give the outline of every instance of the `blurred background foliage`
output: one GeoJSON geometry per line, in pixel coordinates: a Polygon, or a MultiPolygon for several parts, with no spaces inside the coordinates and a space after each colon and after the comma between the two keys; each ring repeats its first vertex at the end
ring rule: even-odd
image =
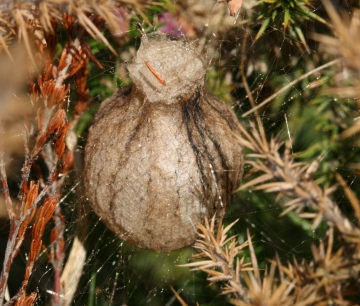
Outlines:
{"type": "MultiPolygon", "coordinates": [[[[101,102],[108,97],[118,88],[127,86],[130,82],[126,69],[126,62],[130,60],[139,46],[141,35],[159,30],[176,39],[183,37],[196,40],[208,60],[207,88],[233,107],[241,123],[246,126],[259,115],[268,138],[274,135],[285,141],[290,139],[292,152],[299,162],[309,163],[321,156],[322,160],[315,176],[317,183],[326,188],[336,183],[334,172],[339,172],[358,196],[360,192],[358,176],[360,172],[359,140],[357,136],[341,137],[342,133],[350,127],[359,116],[359,91],[357,96],[342,93],[342,87],[358,86],[359,73],[338,63],[296,81],[309,71],[341,56],[338,48],[327,44],[326,40],[315,37],[314,33],[334,38],[334,27],[321,1],[285,0],[244,0],[242,8],[234,17],[230,17],[226,3],[218,3],[214,0],[189,1],[158,0],[141,3],[141,10],[134,10],[130,4],[120,7],[123,34],[115,35],[105,28],[105,35],[118,54],[114,55],[104,43],[88,38],[88,44],[93,54],[102,65],[103,70],[90,61],[87,87],[92,100],[88,109],[82,116],[76,128],[80,155],[86,139],[87,131],[101,102]],[[256,111],[244,116],[252,107],[246,87],[245,78],[256,105],[260,103],[293,81],[297,82],[256,111]]],[[[104,226],[94,214],[90,213],[91,229],[88,238],[88,256],[84,272],[75,297],[74,305],[180,305],[170,289],[171,285],[189,305],[228,305],[228,296],[220,294],[220,284],[207,285],[205,272],[193,272],[177,265],[186,263],[194,252],[191,247],[168,254],[159,254],[138,249],[119,240],[104,226]]],[[[284,263],[295,258],[299,261],[311,259],[311,245],[324,237],[327,227],[325,223],[313,230],[310,222],[291,213],[279,218],[282,210],[277,201],[277,195],[246,189],[236,194],[232,205],[225,219],[225,224],[241,219],[230,231],[241,242],[246,241],[246,228],[250,229],[260,268],[266,268],[268,258],[274,258],[276,252],[284,263]]],[[[78,216],[74,212],[73,207],[79,195],[72,194],[62,202],[68,227],[67,233],[69,244],[74,233],[78,216]]],[[[334,0],[332,2],[344,22],[348,22],[360,8],[359,2],[334,0]]],[[[45,263],[40,262],[37,268],[39,272],[33,276],[33,286],[43,295],[51,286],[50,276],[43,272],[45,263]]],[[[354,219],[352,210],[342,190],[333,193],[334,200],[349,219],[354,219]]],[[[59,28],[58,50],[62,49],[67,41],[60,39],[64,36],[59,28]]],[[[37,303],[41,305],[47,299],[39,299],[37,303]]],[[[75,179],[65,188],[72,188],[75,179]]]]}

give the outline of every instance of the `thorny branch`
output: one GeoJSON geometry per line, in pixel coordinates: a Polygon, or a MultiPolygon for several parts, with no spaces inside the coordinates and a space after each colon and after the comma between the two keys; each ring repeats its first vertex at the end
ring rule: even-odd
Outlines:
{"type": "Polygon", "coordinates": [[[246,290],[242,284],[241,275],[246,271],[251,271],[252,267],[251,263],[245,263],[245,257],[239,258],[239,255],[243,253],[245,248],[250,244],[247,240],[243,244],[239,245],[235,236],[227,237],[228,232],[238,220],[235,221],[224,228],[221,220],[219,223],[216,236],[215,235],[215,216],[209,221],[206,217],[205,221],[205,225],[199,224],[198,226],[199,232],[198,234],[199,238],[193,247],[199,251],[199,254],[193,256],[193,259],[207,259],[183,265],[185,267],[192,267],[192,270],[200,270],[208,274],[208,280],[211,284],[217,282],[228,282],[223,289],[223,294],[227,294],[231,293],[236,299],[247,300],[246,290]],[[236,263],[234,266],[234,260],[236,263]]]}
{"type": "MultiPolygon", "coordinates": [[[[353,238],[347,241],[348,233],[343,234],[340,239],[344,242],[342,247],[335,249],[334,244],[334,226],[330,226],[325,239],[319,242],[319,246],[312,245],[313,260],[307,261],[303,260],[300,264],[295,258],[292,264],[283,265],[277,254],[275,260],[270,260],[271,266],[261,273],[259,267],[249,231],[247,232],[248,240],[239,246],[236,241],[237,235],[228,237],[229,230],[238,220],[224,228],[220,221],[219,227],[215,230],[213,218],[210,222],[206,219],[205,226],[199,225],[198,239],[194,247],[200,252],[192,258],[201,260],[183,265],[207,273],[210,284],[217,282],[226,283],[221,289],[222,294],[232,294],[230,301],[233,305],[244,306],[266,305],[273,306],[282,305],[286,306],[325,305],[331,304],[338,305],[354,305],[346,298],[352,295],[354,291],[359,290],[358,277],[360,269],[360,260],[358,255],[360,250],[360,239],[353,238]],[[239,259],[238,255],[244,252],[249,247],[251,262],[245,263],[245,256],[239,259]]],[[[354,231],[359,230],[354,225],[354,231]]]]}
{"type": "Polygon", "coordinates": [[[283,205],[285,209],[282,215],[294,210],[300,217],[313,219],[313,227],[316,228],[323,219],[334,226],[349,243],[360,240],[360,229],[353,225],[332,200],[329,196],[336,190],[337,186],[333,186],[324,190],[313,180],[313,175],[322,159],[319,159],[310,164],[304,165],[295,161],[290,153],[290,147],[287,145],[283,154],[279,152],[283,144],[272,137],[269,143],[264,144],[261,139],[259,133],[256,129],[254,124],[251,124],[251,134],[241,127],[243,134],[242,142],[244,146],[252,150],[254,153],[248,155],[248,159],[247,163],[252,166],[251,175],[255,173],[264,173],[240,187],[239,191],[251,187],[257,190],[263,190],[267,192],[276,192],[281,195],[285,195],[294,198],[283,205]],[[309,208],[314,210],[314,212],[305,212],[309,208]]]}

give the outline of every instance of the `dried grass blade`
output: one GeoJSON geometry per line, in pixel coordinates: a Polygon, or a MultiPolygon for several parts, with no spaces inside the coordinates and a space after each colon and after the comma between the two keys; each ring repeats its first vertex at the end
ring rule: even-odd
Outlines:
{"type": "MultiPolygon", "coordinates": [[[[327,235],[328,239],[328,243],[326,251],[325,260],[323,261],[328,262],[332,261],[331,260],[332,250],[334,240],[333,233],[333,227],[330,227],[328,232],[327,235]]],[[[338,251],[342,251],[341,249],[338,251]]]]}
{"type": "Polygon", "coordinates": [[[319,215],[316,213],[312,213],[306,212],[308,213],[302,213],[298,214],[299,217],[305,219],[312,219],[317,218],[315,217],[319,215]]]}
{"type": "Polygon", "coordinates": [[[0,36],[0,46],[2,46],[2,48],[3,48],[5,52],[8,56],[13,63],[14,61],[14,60],[10,52],[7,44],[5,40],[1,34],[0,36]]]}
{"type": "Polygon", "coordinates": [[[222,245],[226,245],[227,243],[236,239],[237,235],[238,234],[236,234],[232,236],[227,238],[225,235],[224,239],[227,239],[222,242],[222,245]]]}
{"type": "Polygon", "coordinates": [[[279,95],[287,90],[293,86],[297,83],[311,75],[323,69],[341,62],[344,59],[336,59],[334,60],[329,62],[310,71],[304,74],[300,77],[294,80],[285,86],[256,106],[243,114],[242,117],[245,117],[250,114],[254,112],[271,101],[279,95]]]}
{"type": "MultiPolygon", "coordinates": [[[[222,241],[226,239],[225,233],[223,229],[223,220],[222,217],[219,221],[217,235],[216,234],[216,239],[212,239],[212,240],[217,247],[217,249],[222,246],[222,241]]],[[[211,221],[215,221],[215,215],[214,215],[211,221]]],[[[209,233],[209,235],[211,238],[214,236],[209,233]]]]}
{"type": "Polygon", "coordinates": [[[274,177],[272,174],[268,174],[266,173],[250,181],[245,184],[244,184],[238,188],[235,192],[237,192],[241,190],[243,190],[258,184],[261,183],[262,183],[271,179],[274,177]]]}
{"type": "Polygon", "coordinates": [[[83,25],[84,27],[93,38],[95,39],[99,38],[109,49],[114,55],[117,55],[117,53],[110,44],[108,40],[105,37],[94,24],[83,12],[79,12],[78,11],[77,16],[79,20],[83,25]]]}
{"type": "MultiPolygon", "coordinates": [[[[229,230],[240,220],[238,219],[236,219],[236,220],[227,226],[223,229],[223,235],[226,235],[229,230]]],[[[234,237],[236,236],[231,236],[234,237]]]]}
{"type": "Polygon", "coordinates": [[[216,267],[221,266],[221,263],[219,262],[215,262],[212,260],[206,260],[204,261],[194,262],[186,264],[178,265],[180,267],[194,267],[199,269],[203,268],[216,267]]]}
{"type": "Polygon", "coordinates": [[[326,10],[329,16],[330,17],[335,28],[339,29],[338,31],[340,32],[340,28],[342,31],[346,31],[346,29],[344,29],[343,23],[333,6],[329,0],[323,0],[323,3],[326,10]]]}
{"type": "Polygon", "coordinates": [[[291,205],[282,212],[279,216],[280,217],[281,217],[296,209],[298,206],[298,204],[293,204],[291,205]]]}
{"type": "Polygon", "coordinates": [[[272,174],[274,177],[274,171],[268,167],[268,165],[263,162],[263,161],[259,159],[255,161],[249,161],[246,163],[252,165],[255,170],[257,171],[261,171],[265,173],[272,174]]]}
{"type": "Polygon", "coordinates": [[[247,229],[247,235],[249,244],[249,248],[251,257],[252,264],[255,276],[256,282],[257,284],[261,284],[261,280],[259,270],[258,264],[255,251],[253,246],[250,234],[249,229],[247,229]]]}
{"type": "Polygon", "coordinates": [[[261,150],[262,153],[266,154],[269,150],[268,142],[263,140],[258,131],[253,126],[252,133],[253,139],[256,141],[257,145],[261,150]]]}
{"type": "Polygon", "coordinates": [[[252,143],[248,141],[243,138],[242,140],[241,138],[241,142],[243,146],[249,148],[251,150],[255,151],[255,147],[252,143]]]}
{"type": "Polygon", "coordinates": [[[186,303],[172,286],[170,286],[170,288],[179,302],[182,306],[188,306],[186,303]]]}
{"type": "MultiPolygon", "coordinates": [[[[273,292],[269,300],[269,304],[271,305],[275,305],[279,303],[279,301],[283,301],[285,297],[289,294],[290,291],[288,290],[289,286],[289,284],[292,289],[293,285],[291,286],[287,281],[281,283],[280,286],[276,287],[276,288],[275,292],[273,292]]],[[[270,287],[269,289],[271,289],[270,287]]]]}
{"type": "MultiPolygon", "coordinates": [[[[228,281],[232,279],[233,278],[229,275],[225,275],[224,274],[220,275],[211,277],[208,277],[207,280],[211,282],[228,281]]],[[[213,272],[215,271],[213,270],[208,270],[213,272]]]]}
{"type": "Polygon", "coordinates": [[[302,199],[302,201],[309,199],[310,196],[308,192],[307,192],[302,188],[298,186],[294,186],[294,191],[297,196],[297,197],[302,199]]]}
{"type": "Polygon", "coordinates": [[[294,187],[293,183],[281,182],[275,182],[271,183],[268,183],[257,186],[253,189],[260,190],[265,190],[268,192],[278,192],[286,190],[290,190],[294,188],[294,187]]]}
{"type": "Polygon", "coordinates": [[[338,181],[344,190],[346,195],[349,200],[351,205],[354,210],[355,215],[357,219],[358,224],[360,225],[360,204],[358,199],[354,193],[347,185],[345,181],[339,173],[336,173],[336,177],[338,181]]]}
{"type": "Polygon", "coordinates": [[[312,225],[313,229],[316,229],[323,219],[323,213],[321,212],[320,211],[314,219],[312,223],[312,225]]]}
{"type": "Polygon", "coordinates": [[[251,142],[251,147],[248,147],[254,151],[258,152],[259,151],[257,144],[254,140],[253,138],[241,124],[239,122],[238,127],[243,135],[244,136],[242,137],[247,139],[250,144],[251,142]]]}
{"type": "Polygon", "coordinates": [[[335,192],[338,187],[338,185],[336,184],[324,190],[324,195],[327,196],[331,195],[334,191],[335,192]]]}
{"type": "Polygon", "coordinates": [[[33,56],[33,52],[32,52],[28,35],[26,28],[25,22],[22,15],[21,11],[19,9],[15,9],[13,12],[13,14],[14,18],[19,26],[20,32],[23,36],[25,47],[27,51],[31,61],[35,68],[38,68],[36,64],[35,60],[33,56]]]}

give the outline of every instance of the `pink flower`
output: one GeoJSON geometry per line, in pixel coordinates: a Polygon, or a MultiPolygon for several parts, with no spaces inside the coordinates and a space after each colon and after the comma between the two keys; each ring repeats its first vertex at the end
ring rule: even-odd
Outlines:
{"type": "Polygon", "coordinates": [[[187,30],[183,25],[179,23],[176,17],[172,14],[168,12],[163,12],[158,15],[158,19],[159,23],[166,23],[166,25],[162,26],[160,29],[160,31],[166,34],[170,37],[175,38],[179,38],[186,35],[187,30]]]}

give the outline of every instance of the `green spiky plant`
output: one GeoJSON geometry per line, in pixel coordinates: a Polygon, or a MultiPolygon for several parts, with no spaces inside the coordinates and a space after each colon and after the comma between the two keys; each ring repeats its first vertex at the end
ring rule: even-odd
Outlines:
{"type": "Polygon", "coordinates": [[[302,28],[304,23],[307,21],[315,21],[326,24],[326,21],[314,12],[314,8],[311,3],[312,2],[300,0],[286,0],[282,1],[276,0],[260,0],[258,11],[256,13],[257,17],[256,18],[261,21],[261,26],[255,37],[255,41],[270,27],[277,29],[281,29],[283,26],[284,35],[288,35],[295,44],[296,46],[301,48],[301,45],[297,42],[301,42],[302,46],[309,52],[309,48],[302,28]]]}

